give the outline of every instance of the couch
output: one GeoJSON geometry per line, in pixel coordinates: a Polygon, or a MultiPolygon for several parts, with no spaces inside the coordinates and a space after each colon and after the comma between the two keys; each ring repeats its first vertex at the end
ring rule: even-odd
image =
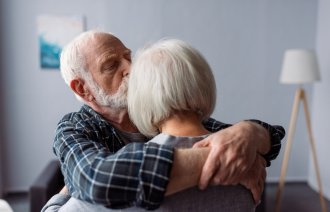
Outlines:
{"type": "Polygon", "coordinates": [[[64,181],[63,176],[60,169],[60,165],[59,161],[55,160],[52,161],[48,163],[48,164],[34,182],[30,188],[29,193],[30,208],[30,212],[39,212],[46,203],[53,195],[57,193],[62,189],[64,185],[64,181]]]}
{"type": "MultiPolygon", "coordinates": [[[[63,188],[64,184],[63,176],[60,169],[60,163],[56,160],[51,160],[48,164],[38,177],[34,182],[30,188],[29,194],[30,206],[30,212],[40,212],[41,209],[52,196],[57,193],[63,188]]],[[[265,190],[262,196],[261,204],[257,206],[256,212],[265,212],[265,190]]]]}

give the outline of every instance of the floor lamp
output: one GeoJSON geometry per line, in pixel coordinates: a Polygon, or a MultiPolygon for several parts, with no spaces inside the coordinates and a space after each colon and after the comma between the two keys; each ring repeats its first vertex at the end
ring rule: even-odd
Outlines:
{"type": "Polygon", "coordinates": [[[316,173],[319,190],[320,200],[322,211],[325,212],[326,210],[326,206],[323,194],[321,181],[320,172],[318,164],[314,138],[313,137],[307,98],[304,90],[302,84],[315,82],[320,80],[319,70],[316,56],[314,51],[305,49],[290,49],[285,52],[280,82],[290,84],[297,84],[299,85],[296,91],[290,122],[287,141],[283,159],[279,184],[277,189],[275,211],[280,212],[281,197],[284,186],[284,180],[286,173],[288,162],[294,134],[296,126],[296,122],[300,103],[302,100],[305,115],[308,134],[312,152],[314,165],[316,173]]]}

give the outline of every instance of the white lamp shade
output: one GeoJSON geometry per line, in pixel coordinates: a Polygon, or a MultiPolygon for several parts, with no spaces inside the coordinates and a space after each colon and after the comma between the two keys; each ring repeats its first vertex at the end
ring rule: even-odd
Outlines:
{"type": "Polygon", "coordinates": [[[303,49],[290,49],[285,52],[280,80],[281,83],[299,84],[315,82],[320,80],[320,74],[317,60],[315,52],[311,50],[303,49]]]}

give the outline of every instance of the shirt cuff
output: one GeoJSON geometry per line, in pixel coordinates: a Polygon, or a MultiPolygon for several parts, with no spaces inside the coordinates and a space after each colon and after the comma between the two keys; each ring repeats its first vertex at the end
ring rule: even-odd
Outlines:
{"type": "Polygon", "coordinates": [[[281,147],[281,141],[284,137],[285,135],[285,131],[283,127],[281,126],[274,125],[270,125],[264,122],[258,120],[252,119],[251,120],[247,120],[247,121],[251,121],[261,125],[262,126],[267,130],[270,136],[271,148],[269,152],[263,155],[262,155],[266,161],[267,162],[267,166],[268,168],[271,164],[271,160],[274,160],[278,155],[280,151],[281,147]]]}

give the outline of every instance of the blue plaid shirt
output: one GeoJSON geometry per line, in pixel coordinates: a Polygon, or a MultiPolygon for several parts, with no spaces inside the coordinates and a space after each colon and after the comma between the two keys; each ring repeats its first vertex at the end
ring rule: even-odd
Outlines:
{"type": "MultiPolygon", "coordinates": [[[[80,111],[68,114],[60,121],[57,127],[53,148],[54,152],[61,162],[61,169],[67,186],[71,195],[76,198],[93,203],[102,204],[111,208],[120,208],[131,207],[135,205],[148,209],[155,209],[160,205],[164,197],[166,187],[169,179],[173,157],[173,147],[142,142],[126,144],[120,134],[121,132],[115,128],[100,115],[87,105],[83,105],[80,111]]],[[[264,126],[270,133],[272,146],[271,150],[268,154],[264,156],[268,163],[278,155],[281,145],[280,141],[284,136],[284,129],[279,126],[272,126],[257,120],[251,120],[264,126]]],[[[203,124],[209,131],[214,132],[228,127],[232,125],[222,123],[210,118],[203,124]]]]}

